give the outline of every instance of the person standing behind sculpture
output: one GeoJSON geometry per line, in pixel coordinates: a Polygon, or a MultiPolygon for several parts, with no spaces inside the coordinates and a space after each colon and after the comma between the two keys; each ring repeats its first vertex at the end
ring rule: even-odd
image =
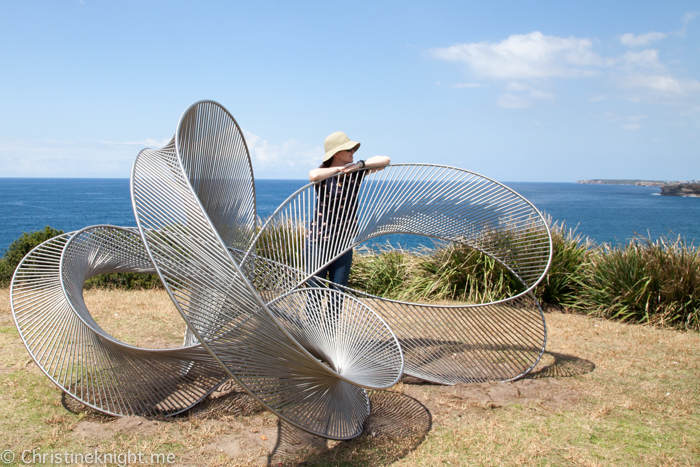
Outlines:
{"type": "MultiPolygon", "coordinates": [[[[314,254],[323,256],[331,249],[339,249],[340,245],[355,237],[357,233],[358,196],[361,182],[367,174],[379,170],[390,163],[390,158],[385,156],[375,156],[365,160],[353,161],[353,156],[360,146],[359,142],[352,141],[345,133],[339,131],[331,134],[324,141],[325,154],[321,166],[310,171],[309,178],[311,182],[322,181],[315,185],[316,200],[314,217],[309,230],[309,252],[312,257],[307,260],[312,264],[317,264],[318,258],[313,258],[314,254]],[[358,170],[364,168],[373,168],[376,170],[358,170]]],[[[343,286],[347,286],[352,262],[353,250],[350,249],[314,275],[343,286]]],[[[311,280],[311,286],[320,286],[320,282],[311,280]]]]}

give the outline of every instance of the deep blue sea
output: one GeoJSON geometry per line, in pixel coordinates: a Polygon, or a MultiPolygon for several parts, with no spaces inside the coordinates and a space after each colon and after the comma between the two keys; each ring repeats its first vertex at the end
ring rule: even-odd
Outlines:
{"type": "MultiPolygon", "coordinates": [[[[540,210],[598,242],[624,243],[636,235],[650,236],[655,239],[662,235],[672,236],[683,235],[688,242],[700,243],[700,198],[667,197],[658,195],[659,188],[618,185],[582,185],[571,183],[530,183],[514,182],[506,184],[527,198],[540,210]]],[[[0,253],[23,232],[41,229],[47,225],[66,232],[97,224],[136,226],[130,200],[129,179],[58,179],[0,178],[0,253]]],[[[258,214],[263,218],[267,216],[293,192],[305,184],[305,180],[256,180],[258,214]]]]}

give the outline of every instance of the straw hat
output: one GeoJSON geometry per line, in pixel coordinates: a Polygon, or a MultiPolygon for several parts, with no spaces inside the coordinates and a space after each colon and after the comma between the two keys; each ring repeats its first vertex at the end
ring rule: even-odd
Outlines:
{"type": "Polygon", "coordinates": [[[355,149],[356,150],[360,147],[360,143],[350,140],[348,136],[343,132],[337,131],[327,137],[324,142],[324,148],[326,152],[322,162],[325,162],[333,157],[338,152],[345,150],[355,149]]]}

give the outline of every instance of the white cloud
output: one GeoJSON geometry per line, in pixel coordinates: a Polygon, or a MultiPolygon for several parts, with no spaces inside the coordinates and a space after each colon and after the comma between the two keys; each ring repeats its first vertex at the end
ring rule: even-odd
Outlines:
{"type": "Polygon", "coordinates": [[[478,83],[459,83],[452,86],[455,88],[479,88],[484,86],[478,83]]]}
{"type": "Polygon", "coordinates": [[[98,141],[97,144],[114,145],[119,145],[136,146],[148,148],[162,148],[170,142],[172,138],[167,138],[160,140],[148,138],[142,141],[126,142],[98,141]]]}
{"type": "Polygon", "coordinates": [[[680,80],[668,75],[646,75],[637,73],[625,76],[618,79],[621,85],[626,88],[639,88],[653,91],[664,95],[681,96],[694,95],[700,92],[700,82],[695,80],[680,80]]]}
{"type": "Polygon", "coordinates": [[[645,115],[622,115],[609,111],[593,117],[594,118],[606,121],[613,122],[621,128],[630,131],[635,131],[642,128],[641,121],[649,116],[645,115]]]}
{"type": "Polygon", "coordinates": [[[291,139],[280,145],[271,144],[266,140],[246,130],[242,130],[246,140],[255,172],[262,171],[262,172],[271,171],[279,173],[283,171],[295,170],[303,174],[310,169],[319,165],[325,152],[321,146],[311,147],[308,145],[291,139]]]}
{"type": "Polygon", "coordinates": [[[684,26],[688,26],[686,25],[690,22],[689,21],[695,18],[700,15],[700,12],[689,12],[685,14],[683,20],[684,26]]]}
{"type": "MultiPolygon", "coordinates": [[[[129,178],[134,159],[143,147],[160,148],[166,145],[171,139],[148,138],[142,141],[117,142],[113,141],[77,141],[38,139],[24,140],[18,139],[0,138],[0,165],[3,177],[82,177],[107,178],[114,177],[129,178]]],[[[313,147],[291,139],[280,145],[273,144],[250,132],[243,130],[251,157],[256,177],[263,178],[305,178],[310,168],[317,167],[320,163],[325,150],[320,146],[313,147]]]]}
{"type": "Polygon", "coordinates": [[[523,109],[528,108],[532,106],[532,101],[509,93],[502,95],[497,99],[497,105],[503,108],[512,109],[523,109]]]}
{"type": "Polygon", "coordinates": [[[623,68],[630,69],[642,68],[657,69],[662,69],[665,67],[660,63],[657,50],[653,49],[645,49],[645,50],[638,52],[627,51],[621,58],[620,63],[623,68]]]}
{"type": "Polygon", "coordinates": [[[634,47],[645,46],[651,43],[663,39],[668,35],[666,33],[658,32],[650,32],[643,34],[637,35],[630,33],[623,34],[619,39],[622,44],[630,47],[634,47]]]}
{"type": "Polygon", "coordinates": [[[589,76],[599,73],[595,68],[605,64],[604,60],[592,51],[592,42],[588,39],[571,37],[565,38],[543,35],[539,30],[523,35],[512,35],[499,43],[485,42],[459,44],[449,47],[432,49],[432,56],[439,59],[466,63],[475,75],[486,78],[513,80],[556,77],[574,77],[589,76]]]}
{"type": "Polygon", "coordinates": [[[530,92],[530,96],[536,99],[553,101],[554,100],[556,96],[553,94],[542,91],[536,90],[534,90],[530,92]]]}
{"type": "Polygon", "coordinates": [[[633,122],[637,122],[647,117],[647,115],[621,115],[613,112],[607,111],[602,116],[598,117],[604,120],[615,122],[622,121],[633,122]]]}
{"type": "Polygon", "coordinates": [[[33,139],[29,140],[9,139],[1,139],[0,144],[0,164],[3,168],[3,176],[12,177],[82,177],[109,178],[113,177],[124,178],[129,178],[133,161],[140,149],[132,147],[125,143],[33,139]]]}
{"type": "Polygon", "coordinates": [[[689,22],[700,15],[700,12],[689,12],[684,15],[683,20],[683,24],[680,30],[673,33],[677,35],[677,36],[684,37],[686,34],[686,32],[689,22]]]}
{"type": "Polygon", "coordinates": [[[515,82],[510,82],[506,87],[507,90],[512,91],[521,91],[529,89],[529,85],[521,83],[515,82]]]}

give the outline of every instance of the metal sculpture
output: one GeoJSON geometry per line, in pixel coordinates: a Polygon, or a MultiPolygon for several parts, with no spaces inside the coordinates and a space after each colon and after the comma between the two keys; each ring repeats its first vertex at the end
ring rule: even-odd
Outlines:
{"type": "Polygon", "coordinates": [[[257,224],[253,171],[245,141],[236,120],[216,102],[204,101],[191,105],[181,116],[174,139],[162,149],[141,151],[132,165],[131,196],[138,228],[94,226],[51,239],[29,253],[15,271],[11,291],[13,313],[20,335],[36,363],[59,387],[87,405],[111,415],[174,415],[197,403],[229,376],[272,412],[297,427],[328,438],[349,439],[359,434],[370,409],[366,390],[391,387],[405,373],[441,383],[517,378],[533,367],[543,352],[546,334],[543,316],[531,291],[545,273],[552,251],[547,223],[531,204],[504,186],[468,171],[432,165],[397,165],[376,173],[360,172],[346,176],[363,178],[348,210],[343,208],[323,241],[313,236],[320,213],[314,210],[319,185],[310,184],[294,193],[260,228],[257,224]],[[522,284],[523,292],[497,303],[454,306],[423,305],[390,300],[314,279],[313,275],[341,254],[368,239],[392,233],[411,233],[468,245],[494,258],[522,284]],[[83,283],[92,276],[109,272],[156,272],[187,326],[182,348],[157,350],[132,347],[107,334],[92,318],[82,298],[83,283]]]}

